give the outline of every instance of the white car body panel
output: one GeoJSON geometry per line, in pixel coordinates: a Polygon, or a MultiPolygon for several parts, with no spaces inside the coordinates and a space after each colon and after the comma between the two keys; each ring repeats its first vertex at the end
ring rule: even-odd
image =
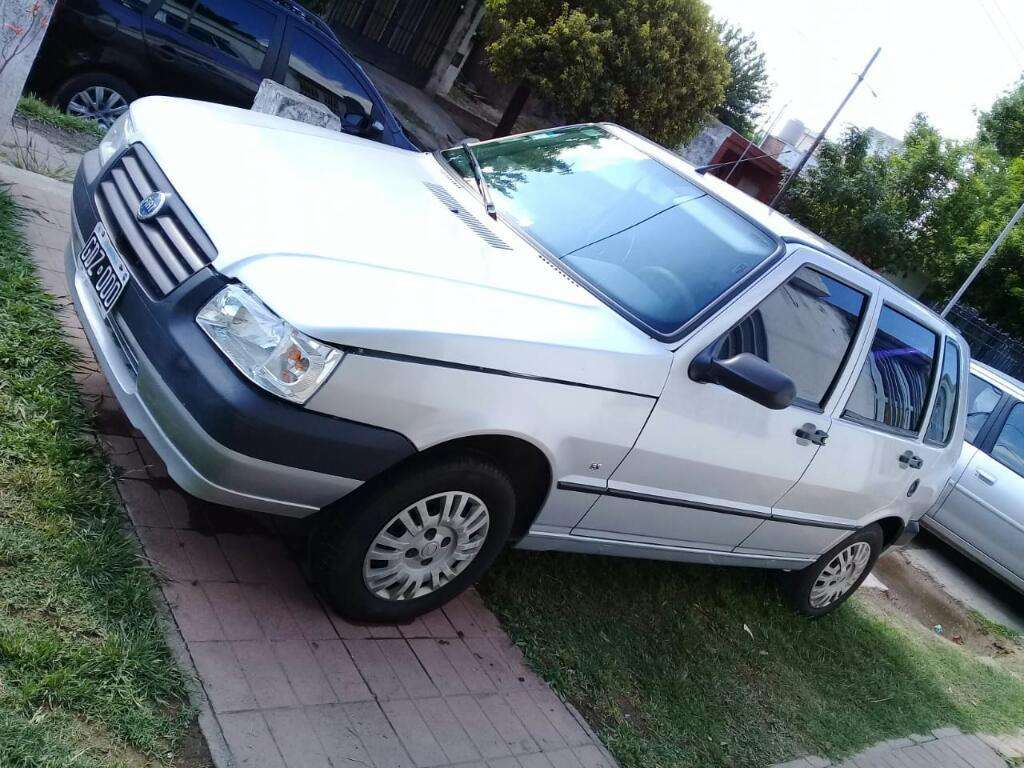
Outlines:
{"type": "Polygon", "coordinates": [[[211,269],[246,286],[271,309],[298,330],[348,352],[304,409],[402,434],[419,452],[466,437],[503,436],[534,445],[551,467],[550,492],[520,546],[779,568],[801,568],[853,530],[885,517],[907,524],[932,505],[946,482],[965,426],[961,406],[950,446],[932,448],[918,434],[899,438],[843,420],[843,409],[869,348],[883,301],[947,338],[957,338],[951,328],[813,235],[714,177],[699,175],[679,157],[618,127],[606,129],[734,207],[779,243],[771,265],[682,337],[662,342],[626,319],[549,259],[507,221],[487,218],[478,194],[446,171],[438,159],[286,120],[215,105],[149,97],[133,103],[125,142],[143,142],[218,249],[211,269]],[[823,408],[770,410],[720,386],[691,380],[689,363],[806,263],[870,294],[858,335],[823,408]],[[830,434],[826,446],[800,443],[794,431],[808,422],[830,434]],[[908,472],[896,460],[908,446],[924,458],[923,470],[908,472]],[[920,481],[913,497],[906,496],[911,479],[920,481]]]}

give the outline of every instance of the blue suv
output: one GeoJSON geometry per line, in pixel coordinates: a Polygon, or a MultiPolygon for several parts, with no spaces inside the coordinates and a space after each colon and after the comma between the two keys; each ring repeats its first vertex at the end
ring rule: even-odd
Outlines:
{"type": "Polygon", "coordinates": [[[344,131],[402,148],[415,149],[377,90],[323,20],[288,0],[61,0],[28,82],[28,89],[47,98],[68,113],[94,119],[107,127],[139,96],[159,94],[197,99],[249,108],[261,81],[268,77],[325,104],[341,118],[344,131]]]}

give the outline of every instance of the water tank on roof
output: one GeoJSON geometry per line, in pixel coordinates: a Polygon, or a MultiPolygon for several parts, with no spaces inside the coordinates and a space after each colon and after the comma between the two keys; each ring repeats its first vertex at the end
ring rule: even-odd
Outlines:
{"type": "Polygon", "coordinates": [[[805,134],[808,133],[806,125],[800,119],[789,119],[779,133],[778,136],[789,145],[794,146],[798,145],[805,134]]]}

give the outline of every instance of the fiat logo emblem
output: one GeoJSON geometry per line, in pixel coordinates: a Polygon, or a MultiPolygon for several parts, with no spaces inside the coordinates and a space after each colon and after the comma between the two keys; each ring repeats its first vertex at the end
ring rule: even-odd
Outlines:
{"type": "Polygon", "coordinates": [[[158,191],[145,196],[140,202],[137,209],[136,218],[140,221],[145,221],[151,219],[160,213],[164,206],[167,200],[167,196],[164,192],[158,191]]]}

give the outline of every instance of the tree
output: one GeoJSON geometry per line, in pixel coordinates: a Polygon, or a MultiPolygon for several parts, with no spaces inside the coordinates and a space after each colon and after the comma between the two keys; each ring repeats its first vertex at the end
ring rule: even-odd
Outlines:
{"type": "Polygon", "coordinates": [[[1003,156],[1009,158],[1024,156],[1024,77],[1016,87],[996,101],[989,112],[982,113],[979,118],[979,135],[981,139],[992,143],[1003,156]]]}
{"type": "Polygon", "coordinates": [[[718,25],[719,34],[731,72],[731,78],[725,90],[724,100],[716,110],[716,116],[724,123],[749,138],[753,138],[757,121],[761,115],[761,108],[769,100],[771,93],[765,54],[759,49],[755,35],[751,33],[745,33],[740,27],[724,22],[718,25]]]}
{"type": "Polygon", "coordinates": [[[722,100],[730,70],[712,20],[702,0],[573,0],[567,3],[550,0],[486,0],[492,42],[486,47],[494,73],[502,81],[519,84],[495,135],[507,135],[531,92],[537,94],[571,121],[611,120],[644,134],[668,146],[677,146],[696,133],[701,123],[722,100]]]}

